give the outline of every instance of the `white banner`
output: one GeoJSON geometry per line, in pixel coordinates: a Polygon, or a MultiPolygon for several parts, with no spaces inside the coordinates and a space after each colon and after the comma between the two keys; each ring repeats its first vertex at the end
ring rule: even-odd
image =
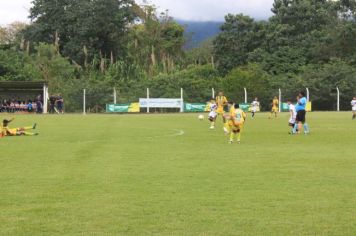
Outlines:
{"type": "Polygon", "coordinates": [[[182,99],[169,99],[155,98],[149,99],[145,98],[141,98],[139,99],[140,107],[143,108],[182,108],[182,99]]]}

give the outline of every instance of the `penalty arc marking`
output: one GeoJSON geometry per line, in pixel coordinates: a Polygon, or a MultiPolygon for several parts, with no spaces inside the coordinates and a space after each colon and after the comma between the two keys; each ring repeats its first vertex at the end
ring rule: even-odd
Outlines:
{"type": "Polygon", "coordinates": [[[161,135],[149,137],[150,138],[155,138],[170,137],[177,137],[185,135],[185,131],[184,130],[180,130],[174,129],[175,130],[172,130],[176,132],[173,134],[161,135]]]}

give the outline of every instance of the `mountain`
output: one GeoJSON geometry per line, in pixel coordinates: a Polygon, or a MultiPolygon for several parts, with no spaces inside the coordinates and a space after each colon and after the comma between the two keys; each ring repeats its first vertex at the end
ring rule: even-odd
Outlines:
{"type": "Polygon", "coordinates": [[[185,33],[187,40],[187,42],[185,46],[186,49],[191,49],[199,46],[199,44],[208,39],[214,37],[220,33],[220,28],[223,23],[224,22],[218,22],[208,21],[202,22],[194,21],[176,20],[176,22],[185,27],[185,33]]]}

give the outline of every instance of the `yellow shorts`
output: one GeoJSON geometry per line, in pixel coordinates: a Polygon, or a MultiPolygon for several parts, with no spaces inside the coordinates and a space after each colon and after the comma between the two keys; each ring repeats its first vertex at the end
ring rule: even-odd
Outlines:
{"type": "Polygon", "coordinates": [[[279,110],[279,108],[277,107],[273,107],[272,110],[272,112],[278,112],[279,110]]]}
{"type": "Polygon", "coordinates": [[[17,132],[17,129],[7,129],[6,135],[11,136],[16,136],[17,132]]]}
{"type": "Polygon", "coordinates": [[[233,121],[229,121],[229,126],[231,131],[234,132],[238,132],[242,130],[244,125],[244,123],[234,123],[233,121]]]}
{"type": "Polygon", "coordinates": [[[221,115],[225,113],[224,111],[224,107],[218,107],[217,112],[220,116],[221,115]]]}

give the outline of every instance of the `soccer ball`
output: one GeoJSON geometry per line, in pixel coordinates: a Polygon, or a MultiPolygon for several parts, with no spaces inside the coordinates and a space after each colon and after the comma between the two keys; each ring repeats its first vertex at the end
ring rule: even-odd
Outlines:
{"type": "Polygon", "coordinates": [[[203,119],[204,121],[204,115],[200,115],[199,114],[198,119],[202,121],[203,119]]]}

